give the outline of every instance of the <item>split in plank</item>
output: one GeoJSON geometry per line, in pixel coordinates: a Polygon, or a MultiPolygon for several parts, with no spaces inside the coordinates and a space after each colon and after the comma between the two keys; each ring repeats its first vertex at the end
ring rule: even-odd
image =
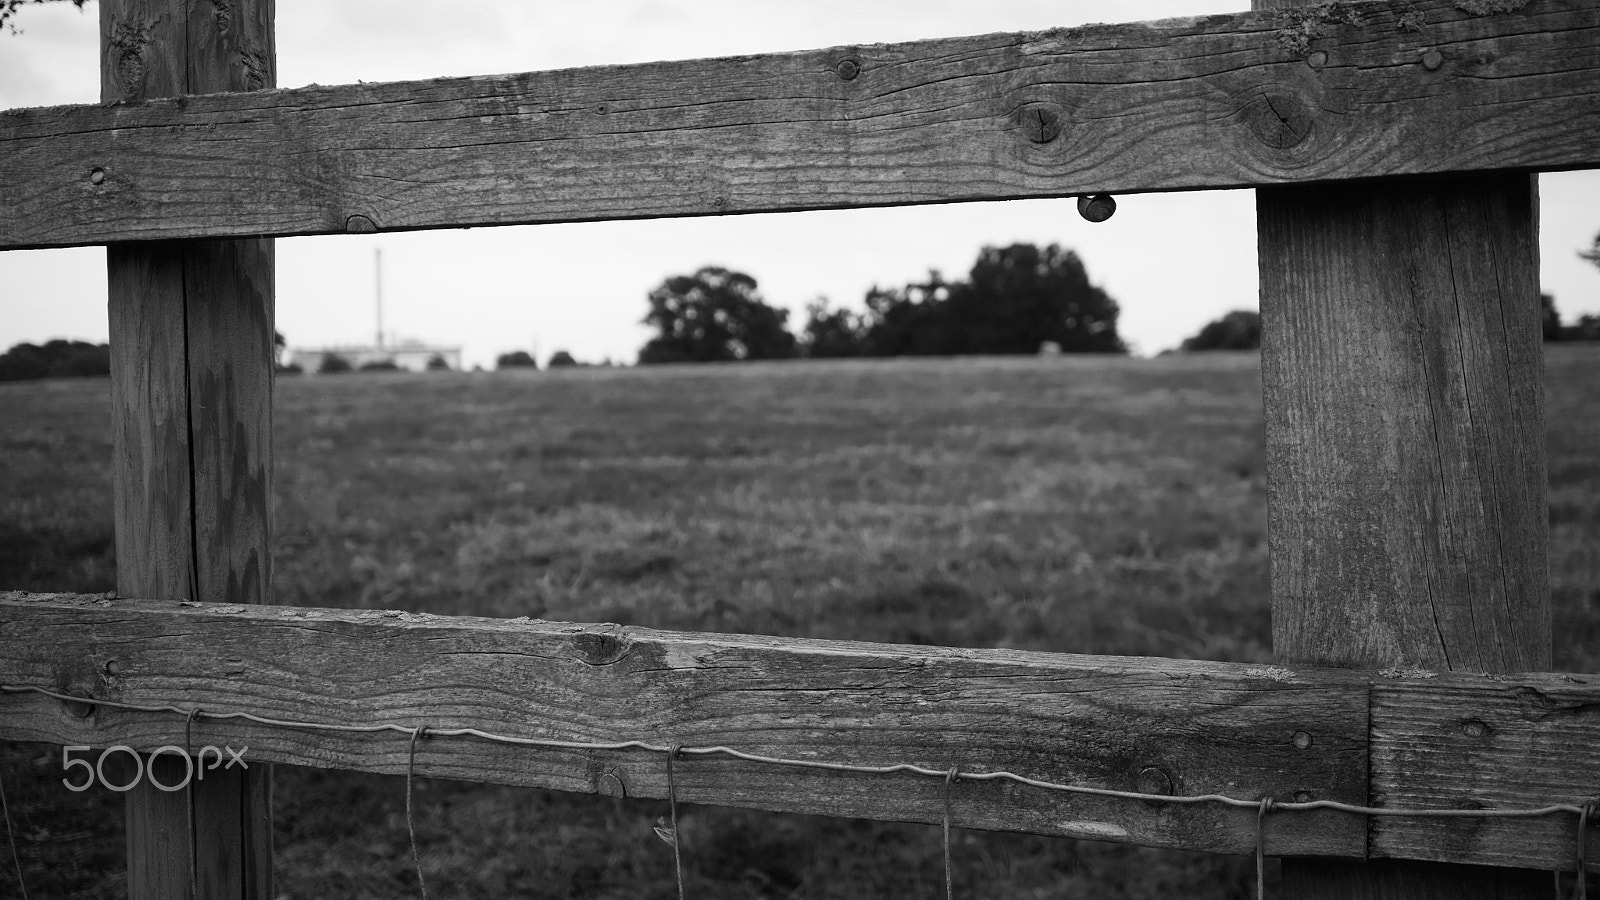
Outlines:
{"type": "MultiPolygon", "coordinates": [[[[870,766],[904,764],[970,773],[1005,771],[1050,782],[1141,793],[1450,809],[1524,809],[1576,803],[1600,792],[1600,677],[1547,674],[1496,676],[1308,668],[664,632],[631,627],[332,609],[257,607],[0,593],[0,682],[125,703],[244,712],[287,721],[435,729],[466,727],[520,739],[725,746],[769,757],[870,766]]],[[[966,827],[1092,838],[1211,852],[1248,853],[1255,842],[1255,812],[1215,804],[1181,805],[1066,794],[1009,782],[959,782],[953,790],[955,824],[966,827]]],[[[1321,810],[1271,816],[1272,854],[1402,858],[1552,868],[1572,866],[1572,817],[1432,820],[1387,816],[1364,816],[1321,810]]],[[[782,767],[712,754],[687,757],[677,769],[680,800],[934,824],[943,816],[943,779],[782,767]]],[[[438,737],[418,742],[418,772],[437,777],[655,798],[667,794],[661,753],[517,746],[469,737],[438,737]]],[[[195,726],[195,743],[248,745],[253,760],[397,774],[408,768],[409,735],[402,730],[352,734],[203,717],[195,726]]],[[[0,728],[9,738],[149,750],[184,741],[184,716],[69,704],[32,693],[0,696],[0,728]]]]}
{"type": "MultiPolygon", "coordinates": [[[[508,737],[592,743],[643,740],[659,746],[725,746],[768,757],[876,766],[908,763],[939,771],[1008,772],[1044,781],[1153,794],[1366,800],[1367,697],[1363,679],[1349,672],[1302,674],[1265,667],[1200,662],[662,632],[630,627],[364,611],[0,594],[0,682],[125,703],[243,712],[297,722],[473,728],[508,737]]],[[[1183,805],[1062,793],[1015,783],[958,781],[951,792],[957,826],[1112,840],[1201,851],[1246,853],[1255,845],[1255,811],[1210,803],[1183,805]]],[[[913,822],[942,822],[944,778],[826,771],[694,754],[677,764],[678,798],[691,802],[913,822]]],[[[666,797],[663,753],[519,746],[468,737],[436,737],[417,742],[418,772],[432,776],[584,792],[620,790],[630,797],[666,797]]],[[[250,760],[390,773],[407,771],[409,733],[317,731],[206,717],[194,723],[194,744],[249,746],[250,760]]],[[[94,746],[184,747],[185,716],[70,704],[36,694],[0,695],[0,731],[9,738],[94,746]]],[[[1274,817],[1274,852],[1362,856],[1367,828],[1361,816],[1324,811],[1274,817]]]]}
{"type": "Polygon", "coordinates": [[[1600,166],[1600,0],[1546,0],[1479,17],[1446,0],[1362,3],[779,54],[414,82],[256,91],[110,105],[13,110],[0,119],[0,249],[97,244],[115,240],[316,234],[897,205],[1119,192],[1205,189],[1497,169],[1562,169],[1600,166]]]}

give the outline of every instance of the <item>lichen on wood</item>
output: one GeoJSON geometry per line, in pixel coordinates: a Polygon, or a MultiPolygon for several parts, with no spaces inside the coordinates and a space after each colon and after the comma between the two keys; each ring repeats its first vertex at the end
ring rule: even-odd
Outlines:
{"type": "Polygon", "coordinates": [[[1309,52],[1312,41],[1327,34],[1330,27],[1343,24],[1358,27],[1365,25],[1365,19],[1356,8],[1336,2],[1303,8],[1280,10],[1277,17],[1284,23],[1276,32],[1279,43],[1285,50],[1297,56],[1304,56],[1309,52]]]}
{"type": "Polygon", "coordinates": [[[1530,0],[1458,0],[1454,4],[1456,8],[1475,16],[1486,16],[1501,13],[1516,12],[1527,6],[1530,0]]]}

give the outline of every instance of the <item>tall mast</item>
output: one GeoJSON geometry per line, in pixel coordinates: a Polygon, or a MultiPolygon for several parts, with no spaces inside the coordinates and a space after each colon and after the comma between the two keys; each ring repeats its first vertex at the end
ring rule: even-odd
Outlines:
{"type": "Polygon", "coordinates": [[[377,322],[376,345],[380,351],[384,348],[383,316],[382,276],[381,257],[381,248],[374,248],[375,270],[376,318],[377,322]]]}

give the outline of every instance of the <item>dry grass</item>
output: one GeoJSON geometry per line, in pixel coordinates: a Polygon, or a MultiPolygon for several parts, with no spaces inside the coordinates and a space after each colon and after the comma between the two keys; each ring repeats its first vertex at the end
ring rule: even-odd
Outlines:
{"type": "MultiPolygon", "coordinates": [[[[1269,659],[1260,388],[1253,354],[1156,359],[962,360],[284,379],[277,390],[277,588],[283,603],[633,623],[687,629],[1254,661],[1269,659]]],[[[660,805],[423,780],[418,824],[431,884],[443,896],[670,897],[670,855],[649,831],[660,805]]],[[[106,382],[0,386],[0,587],[102,591],[112,586],[106,382]]],[[[940,890],[937,829],[695,808],[684,827],[695,897],[898,897],[940,890]]],[[[392,896],[413,890],[397,779],[279,768],[277,869],[284,896],[392,896]]],[[[1553,584],[1560,669],[1600,671],[1600,426],[1586,404],[1600,394],[1600,347],[1556,346],[1548,353],[1553,584]]],[[[966,896],[1247,896],[1250,871],[1246,861],[1014,836],[962,834],[955,851],[958,885],[966,896]]],[[[116,896],[120,880],[116,798],[65,792],[50,748],[15,744],[0,754],[33,890],[48,896],[116,896]]]]}

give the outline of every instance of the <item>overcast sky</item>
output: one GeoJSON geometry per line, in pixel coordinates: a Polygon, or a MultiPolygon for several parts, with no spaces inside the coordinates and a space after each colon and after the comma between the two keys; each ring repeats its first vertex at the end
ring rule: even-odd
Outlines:
{"type": "MultiPolygon", "coordinates": [[[[792,310],[791,323],[799,329],[807,302],[819,296],[858,310],[870,286],[904,284],[936,268],[953,277],[964,275],[983,244],[1060,243],[1080,252],[1091,277],[1122,304],[1121,331],[1138,353],[1157,353],[1229,309],[1257,306],[1253,195],[1252,191],[1122,196],[1114,219],[1096,226],[1080,219],[1071,200],[1057,200],[292,239],[277,241],[277,323],[293,347],[371,341],[374,328],[374,247],[384,249],[385,327],[394,336],[464,347],[467,364],[491,365],[498,352],[567,349],[581,359],[631,361],[644,339],[645,295],[664,278],[712,263],[750,273],[769,302],[792,310]]],[[[450,4],[404,0],[277,0],[279,86],[416,79],[801,49],[1232,11],[1249,5],[1218,0],[1147,0],[1120,3],[1017,0],[784,0],[590,0],[580,3],[479,0],[450,4]]],[[[104,341],[107,334],[103,249],[0,252],[0,347],[58,337],[104,341]]],[[[0,108],[98,102],[97,12],[54,3],[21,9],[18,36],[0,34],[0,108]]],[[[1600,271],[1575,258],[1600,229],[1600,171],[1542,176],[1543,284],[1568,320],[1583,312],[1600,313],[1600,271]]]]}

